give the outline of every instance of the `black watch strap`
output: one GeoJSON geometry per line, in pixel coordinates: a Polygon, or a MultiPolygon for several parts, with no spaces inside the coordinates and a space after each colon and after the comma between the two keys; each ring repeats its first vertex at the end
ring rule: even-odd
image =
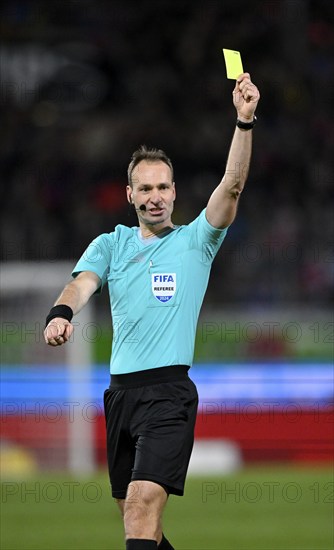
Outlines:
{"type": "Polygon", "coordinates": [[[245,130],[249,130],[253,128],[256,124],[257,120],[257,117],[254,115],[253,121],[248,123],[241,121],[238,118],[236,124],[238,128],[245,130]]]}

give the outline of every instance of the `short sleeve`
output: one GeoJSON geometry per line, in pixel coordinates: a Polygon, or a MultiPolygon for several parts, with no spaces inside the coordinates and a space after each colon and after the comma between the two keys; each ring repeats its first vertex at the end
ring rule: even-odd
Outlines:
{"type": "Polygon", "coordinates": [[[228,228],[220,229],[213,226],[209,223],[206,217],[206,208],[200,214],[188,227],[191,232],[191,242],[193,247],[202,250],[202,258],[204,263],[211,263],[216,255],[221,245],[224,240],[228,230],[228,228]]]}
{"type": "Polygon", "coordinates": [[[98,291],[101,291],[105,283],[106,283],[112,260],[112,255],[114,247],[114,233],[109,234],[102,234],[92,241],[83,254],[72,271],[72,276],[76,277],[80,272],[87,271],[95,272],[101,280],[101,285],[98,291]]]}

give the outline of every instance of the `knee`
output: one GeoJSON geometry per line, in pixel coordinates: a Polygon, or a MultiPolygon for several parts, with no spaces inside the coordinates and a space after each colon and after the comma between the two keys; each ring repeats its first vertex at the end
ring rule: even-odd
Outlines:
{"type": "Polygon", "coordinates": [[[157,540],[161,532],[161,517],[163,506],[162,498],[160,494],[160,487],[157,491],[154,486],[149,486],[144,482],[132,482],[129,487],[128,493],[124,505],[124,524],[126,537],[131,538],[142,537],[157,540]]]}
{"type": "Polygon", "coordinates": [[[150,495],[146,494],[141,494],[140,497],[134,498],[126,498],[123,508],[123,513],[124,521],[128,523],[139,522],[143,522],[153,515],[155,510],[154,504],[150,495]]]}

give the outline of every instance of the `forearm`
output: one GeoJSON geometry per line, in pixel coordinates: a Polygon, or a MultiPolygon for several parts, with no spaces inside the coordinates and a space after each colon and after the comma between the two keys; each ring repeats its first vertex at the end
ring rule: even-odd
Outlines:
{"type": "Polygon", "coordinates": [[[69,306],[72,310],[74,315],[78,313],[84,306],[88,300],[80,291],[80,290],[74,281],[65,286],[65,287],[58,298],[54,304],[54,306],[59,305],[65,305],[69,306]]]}
{"type": "Polygon", "coordinates": [[[56,301],[54,305],[68,305],[72,310],[74,315],[78,313],[86,304],[91,296],[96,291],[100,284],[100,279],[94,273],[88,272],[82,272],[74,280],[67,284],[56,301]]]}
{"type": "Polygon", "coordinates": [[[214,227],[223,228],[229,226],[233,221],[237,211],[238,199],[243,189],[248,175],[251,156],[252,140],[252,130],[242,130],[236,127],[231,144],[224,176],[220,183],[210,197],[207,207],[207,219],[214,227]]]}
{"type": "Polygon", "coordinates": [[[237,127],[236,127],[229,152],[226,167],[225,174],[220,185],[222,194],[237,199],[244,188],[248,176],[251,157],[252,145],[252,130],[243,130],[237,127]]]}
{"type": "MultiPolygon", "coordinates": [[[[68,284],[61,293],[54,306],[61,305],[70,307],[75,315],[85,306],[91,296],[97,289],[100,285],[101,281],[95,273],[89,272],[81,272],[76,279],[68,284]]],[[[47,325],[44,331],[44,339],[47,344],[53,346],[58,346],[63,344],[69,340],[73,331],[73,326],[71,322],[72,315],[67,316],[67,310],[63,316],[64,311],[59,312],[55,312],[51,310],[50,314],[55,313],[48,323],[49,315],[47,319],[47,325]]]]}

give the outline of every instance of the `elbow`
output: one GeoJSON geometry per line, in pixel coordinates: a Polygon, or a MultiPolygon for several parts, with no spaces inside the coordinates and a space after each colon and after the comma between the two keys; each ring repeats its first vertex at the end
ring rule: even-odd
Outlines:
{"type": "Polygon", "coordinates": [[[230,215],[225,217],[223,221],[220,223],[219,228],[220,229],[222,230],[227,228],[230,226],[231,226],[235,219],[236,215],[236,213],[230,215]]]}
{"type": "Polygon", "coordinates": [[[236,201],[237,203],[242,191],[243,190],[237,189],[234,189],[230,190],[230,197],[236,201]]]}

